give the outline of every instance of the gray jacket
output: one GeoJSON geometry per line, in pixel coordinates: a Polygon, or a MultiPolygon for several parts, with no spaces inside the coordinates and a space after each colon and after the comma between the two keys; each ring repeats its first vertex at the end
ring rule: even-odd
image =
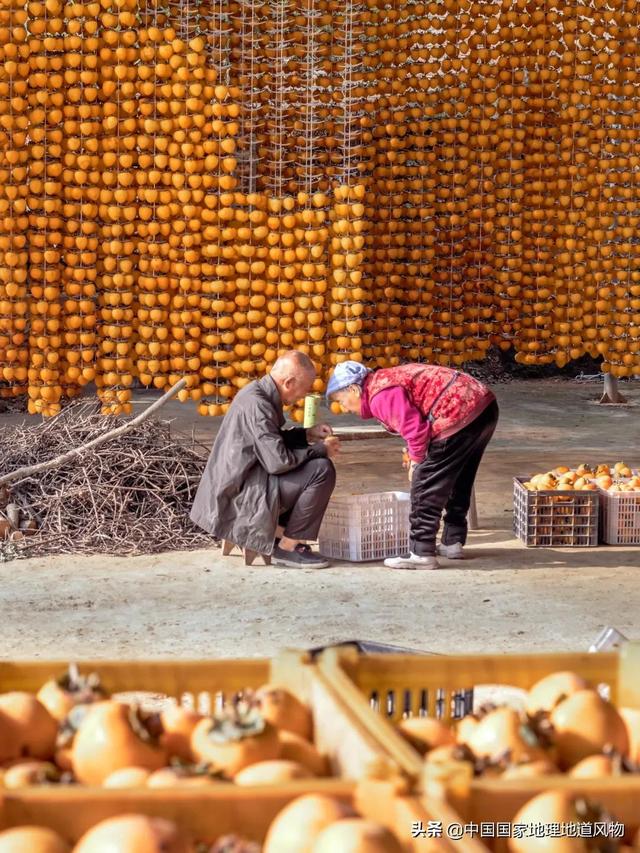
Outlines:
{"type": "Polygon", "coordinates": [[[247,385],[238,392],[222,422],[196,495],[190,516],[193,522],[216,537],[264,554],[272,554],[279,513],[278,475],[297,468],[310,459],[327,456],[324,442],[308,445],[304,428],[281,429],[285,422],[281,399],[275,383],[268,375],[247,385]]]}

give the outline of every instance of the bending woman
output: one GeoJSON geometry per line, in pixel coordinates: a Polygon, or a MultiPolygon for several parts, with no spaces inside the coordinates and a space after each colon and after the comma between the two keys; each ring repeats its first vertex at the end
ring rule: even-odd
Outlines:
{"type": "Polygon", "coordinates": [[[450,368],[427,364],[409,364],[372,371],[355,361],[346,361],[337,365],[328,383],[327,397],[330,402],[337,402],[343,410],[366,419],[377,418],[388,431],[403,436],[407,444],[409,480],[411,484],[410,554],[384,560],[387,567],[402,569],[438,569],[436,554],[453,559],[462,558],[467,535],[467,518],[473,485],[483,453],[495,430],[499,413],[497,401],[490,389],[467,374],[450,368]],[[441,543],[436,549],[436,538],[444,509],[445,521],[441,543]]]}

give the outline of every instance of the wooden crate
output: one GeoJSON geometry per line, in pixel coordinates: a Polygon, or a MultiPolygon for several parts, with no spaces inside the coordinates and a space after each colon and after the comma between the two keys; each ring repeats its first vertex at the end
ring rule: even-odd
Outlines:
{"type": "Polygon", "coordinates": [[[401,790],[393,783],[377,780],[361,780],[355,790],[355,804],[359,812],[383,823],[394,831],[406,850],[412,853],[458,853],[461,849],[466,853],[486,853],[486,848],[474,839],[467,839],[463,842],[451,840],[446,833],[451,824],[460,824],[460,816],[453,806],[446,800],[446,791],[440,786],[435,788],[428,796],[410,790],[401,790]],[[432,822],[441,827],[442,834],[430,836],[414,833],[414,827],[427,829],[432,822]]]}
{"type": "MultiPolygon", "coordinates": [[[[196,698],[200,695],[216,693],[230,696],[248,688],[256,688],[269,681],[271,673],[271,661],[264,659],[239,659],[235,660],[184,661],[176,660],[142,660],[124,661],[90,660],[77,662],[82,673],[96,672],[100,677],[103,687],[110,693],[146,692],[177,698],[188,696],[196,698]]],[[[66,671],[69,661],[0,661],[0,693],[15,690],[35,692],[48,680],[59,676],[66,671]]]]}
{"type": "MultiPolygon", "coordinates": [[[[532,779],[510,780],[471,778],[468,766],[457,768],[453,765],[437,768],[438,780],[430,779],[432,767],[425,764],[421,802],[431,801],[437,819],[443,820],[437,802],[443,802],[447,813],[456,815],[456,822],[464,826],[470,825],[506,823],[512,825],[519,810],[533,797],[550,790],[564,790],[576,797],[585,798],[604,808],[613,818],[624,825],[626,842],[630,843],[640,827],[640,779],[636,776],[624,776],[600,779],[574,779],[564,775],[551,775],[532,779]]],[[[480,850],[504,853],[508,850],[508,840],[475,837],[473,841],[474,847],[470,847],[471,839],[459,840],[457,849],[469,853],[480,850]]]]}
{"type": "Polygon", "coordinates": [[[550,776],[536,779],[502,781],[498,779],[479,779],[471,781],[467,788],[447,795],[451,805],[464,821],[509,822],[526,802],[539,793],[551,789],[563,789],[596,802],[603,806],[630,830],[640,828],[640,776],[623,776],[604,779],[575,779],[564,776],[550,776]]]}
{"type": "Polygon", "coordinates": [[[455,703],[455,694],[474,689],[481,685],[508,685],[526,690],[542,677],[555,671],[570,669],[580,673],[591,682],[608,684],[612,691],[612,699],[616,701],[619,678],[619,661],[617,653],[578,653],[509,655],[431,656],[395,654],[378,654],[358,655],[352,648],[327,649],[319,658],[319,668],[335,683],[335,676],[342,672],[366,699],[370,700],[380,715],[392,721],[397,721],[408,715],[422,713],[448,720],[452,719],[455,703]]]}
{"type": "Polygon", "coordinates": [[[197,839],[212,842],[222,835],[234,832],[254,841],[263,841],[270,823],[280,810],[294,798],[312,791],[338,797],[348,802],[354,801],[354,783],[331,779],[314,781],[312,786],[305,780],[274,786],[246,787],[222,784],[203,789],[143,790],[112,790],[81,788],[37,788],[6,792],[0,796],[0,828],[5,829],[29,824],[50,827],[73,843],[99,821],[121,814],[136,813],[167,818],[188,829],[197,839]]]}
{"type": "MultiPolygon", "coordinates": [[[[231,784],[204,789],[145,790],[135,791],[122,790],[38,788],[0,793],[0,830],[26,825],[37,825],[51,828],[73,843],[99,821],[121,814],[138,813],[167,818],[188,829],[197,839],[212,842],[221,835],[234,833],[254,841],[263,842],[271,822],[281,809],[298,796],[309,793],[318,793],[339,798],[355,807],[361,815],[384,825],[393,831],[407,853],[453,853],[459,846],[445,837],[428,839],[412,837],[412,828],[418,823],[425,825],[432,819],[442,819],[443,806],[436,812],[426,808],[418,797],[407,792],[406,785],[400,781],[365,780],[358,783],[334,780],[302,780],[294,783],[265,787],[235,787],[231,784]]],[[[473,853],[482,853],[482,848],[477,845],[473,853]]],[[[456,819],[455,813],[449,811],[450,820],[456,819]]]]}
{"type": "MultiPolygon", "coordinates": [[[[393,725],[406,715],[425,713],[451,721],[455,692],[484,685],[507,685],[527,690],[543,676],[562,670],[575,671],[594,684],[609,686],[611,700],[621,707],[640,708],[640,644],[624,644],[620,652],[593,654],[489,655],[454,657],[391,655],[358,655],[351,649],[329,649],[319,658],[318,667],[327,677],[336,693],[395,760],[401,769],[416,785],[421,806],[430,819],[442,821],[444,829],[450,823],[509,821],[530,798],[543,791],[558,787],[592,798],[610,808],[616,818],[631,827],[640,826],[640,779],[631,777],[602,780],[576,780],[560,775],[531,780],[472,779],[465,764],[443,766],[425,765],[418,753],[400,736],[393,725]]],[[[466,838],[455,843],[458,853],[472,853],[488,848],[477,839],[466,838]]],[[[497,842],[492,848],[503,849],[497,842]]]]}
{"type": "MultiPolygon", "coordinates": [[[[308,662],[306,653],[288,652],[273,660],[149,661],[91,661],[77,662],[82,674],[97,673],[106,691],[120,695],[134,693],[137,700],[151,699],[155,701],[168,697],[204,708],[215,707],[247,688],[256,688],[268,682],[276,683],[289,689],[310,705],[314,721],[314,741],[319,750],[329,757],[334,774],[344,780],[355,780],[363,778],[392,778],[400,773],[396,763],[330,688],[327,677],[308,662]]],[[[49,661],[45,662],[0,662],[0,692],[19,690],[35,692],[49,679],[57,677],[66,670],[66,662],[49,661]]]]}
{"type": "MultiPolygon", "coordinates": [[[[389,827],[402,842],[407,853],[452,853],[460,847],[446,838],[412,838],[412,826],[434,819],[456,821],[457,815],[441,802],[435,812],[413,793],[396,760],[360,720],[358,710],[346,705],[336,692],[327,673],[310,663],[307,655],[289,651],[271,662],[262,660],[216,661],[138,661],[128,662],[88,661],[78,664],[82,673],[97,672],[106,690],[117,694],[146,691],[156,699],[165,696],[196,702],[199,698],[209,702],[270,681],[285,686],[310,704],[314,717],[314,739],[319,749],[329,755],[335,771],[349,778],[303,780],[275,786],[239,787],[220,782],[207,789],[137,790],[109,790],[90,788],[36,788],[0,793],[0,825],[1,829],[32,823],[52,828],[74,841],[101,819],[131,811],[168,817],[206,838],[237,831],[253,840],[262,841],[273,817],[294,797],[314,791],[352,801],[360,813],[389,827]]],[[[66,662],[0,662],[0,693],[12,690],[37,691],[44,682],[66,670],[66,662]]]]}
{"type": "MultiPolygon", "coordinates": [[[[475,782],[464,801],[458,796],[457,805],[440,800],[436,794],[424,799],[395,788],[392,783],[370,780],[354,783],[337,780],[316,780],[312,787],[305,780],[285,785],[247,788],[220,785],[210,789],[129,791],[108,791],[97,789],[39,789],[5,792],[0,796],[0,830],[28,824],[49,827],[73,843],[100,820],[132,812],[167,818],[188,829],[199,839],[211,841],[226,833],[235,833],[262,843],[271,822],[281,809],[295,797],[312,792],[337,797],[354,805],[360,814],[387,826],[395,833],[407,853],[486,853],[487,849],[477,838],[452,841],[446,835],[447,827],[454,823],[511,821],[520,805],[541,790],[537,781],[523,780],[508,786],[495,781],[475,782]],[[415,825],[429,826],[429,821],[435,821],[443,826],[443,838],[412,838],[415,825]]],[[[598,800],[630,827],[637,823],[637,806],[640,789],[635,779],[631,785],[620,780],[592,781],[564,780],[558,785],[598,800]]]]}

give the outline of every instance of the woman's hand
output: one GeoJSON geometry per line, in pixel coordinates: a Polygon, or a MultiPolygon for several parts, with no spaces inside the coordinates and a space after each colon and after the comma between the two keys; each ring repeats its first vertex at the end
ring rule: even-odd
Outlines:
{"type": "Polygon", "coordinates": [[[414,472],[417,467],[419,463],[416,462],[412,460],[409,462],[408,469],[408,477],[409,483],[412,483],[414,472]]]}
{"type": "Polygon", "coordinates": [[[332,428],[327,424],[319,424],[306,430],[307,441],[310,443],[321,441],[328,437],[333,435],[332,428]]]}

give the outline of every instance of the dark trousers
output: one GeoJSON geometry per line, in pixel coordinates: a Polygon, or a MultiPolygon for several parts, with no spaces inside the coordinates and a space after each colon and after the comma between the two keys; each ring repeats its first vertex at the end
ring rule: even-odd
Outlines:
{"type": "Polygon", "coordinates": [[[327,458],[316,458],[308,461],[298,468],[278,476],[280,501],[280,511],[279,524],[284,527],[284,535],[289,538],[300,540],[313,540],[317,538],[324,514],[336,482],[336,472],[332,461],[327,458]]]}
{"type": "Polygon", "coordinates": [[[470,505],[472,489],[482,456],[496,428],[499,413],[498,404],[494,401],[473,421],[460,431],[445,439],[432,441],[429,447],[427,458],[415,468],[411,487],[410,544],[411,551],[417,555],[428,556],[436,553],[436,539],[443,510],[446,510],[442,542],[447,545],[466,542],[467,532],[467,515],[470,505]]]}

